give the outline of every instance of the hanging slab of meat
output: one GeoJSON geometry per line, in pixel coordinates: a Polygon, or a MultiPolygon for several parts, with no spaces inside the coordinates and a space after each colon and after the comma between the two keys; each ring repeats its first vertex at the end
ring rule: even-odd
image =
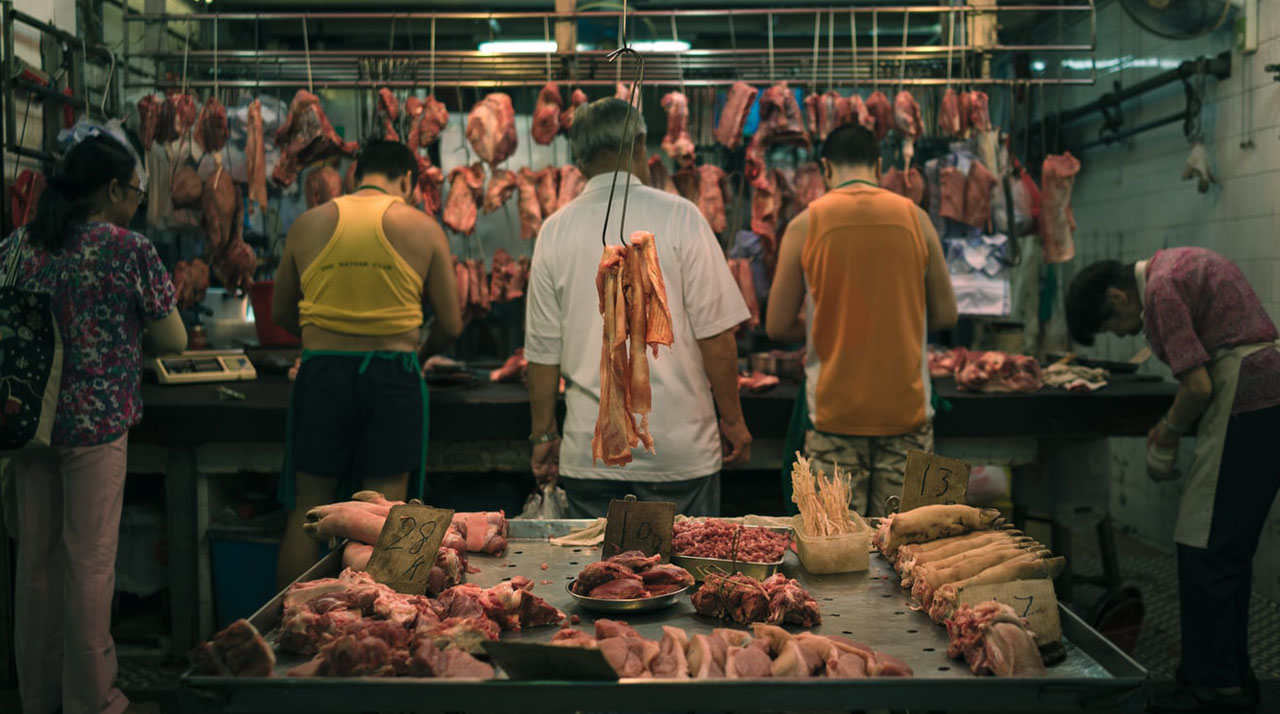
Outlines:
{"type": "Polygon", "coordinates": [[[139,136],[144,150],[149,151],[158,135],[162,100],[152,93],[140,98],[136,103],[139,119],[139,136]]]}
{"type": "Polygon", "coordinates": [[[455,275],[455,283],[457,287],[458,301],[465,320],[468,316],[466,307],[467,308],[471,292],[470,283],[470,272],[466,264],[455,255],[453,258],[453,263],[455,275]]]}
{"type": "Polygon", "coordinates": [[[750,230],[764,238],[766,249],[766,264],[770,261],[769,256],[776,256],[777,238],[777,225],[780,218],[783,202],[782,192],[778,188],[777,171],[768,171],[764,176],[764,181],[753,183],[750,230]]]}
{"type": "Polygon", "coordinates": [[[411,148],[425,148],[436,141],[443,130],[448,124],[449,114],[445,105],[437,100],[432,96],[428,96],[423,102],[421,112],[416,120],[411,120],[408,144],[411,148]]]}
{"type": "Polygon", "coordinates": [[[698,166],[699,180],[699,193],[697,203],[698,208],[715,233],[723,233],[727,228],[727,218],[725,214],[725,201],[722,188],[726,173],[719,167],[707,164],[698,166]]]}
{"type": "Polygon", "coordinates": [[[940,624],[952,615],[956,608],[959,591],[966,587],[977,585],[1007,583],[1021,580],[1050,579],[1057,577],[1065,566],[1065,559],[1061,557],[1051,558],[1044,558],[1029,553],[1003,562],[984,570],[978,574],[966,579],[942,585],[935,592],[926,612],[933,621],[940,624]]]}
{"type": "Polygon", "coordinates": [[[840,123],[855,122],[870,131],[875,131],[875,118],[870,112],[860,95],[855,93],[850,96],[840,98],[840,116],[845,119],[840,123]]]}
{"type": "Polygon", "coordinates": [[[962,358],[958,357],[955,375],[957,387],[963,391],[991,393],[1020,392],[1035,392],[1044,385],[1038,361],[1033,357],[1012,355],[997,351],[980,352],[966,351],[962,358]]]}
{"type": "Polygon", "coordinates": [[[667,129],[661,144],[663,151],[674,160],[681,161],[693,161],[695,148],[688,130],[688,124],[689,114],[687,97],[682,92],[672,91],[663,96],[661,100],[661,106],[667,114],[667,129]]]}
{"type": "Polygon", "coordinates": [[[526,167],[522,167],[517,176],[518,200],[518,208],[521,225],[521,239],[530,240],[536,237],[541,227],[542,221],[542,213],[541,206],[537,193],[537,174],[526,167]]]}
{"type": "MultiPolygon", "coordinates": [[[[248,290],[253,282],[253,274],[257,267],[256,255],[250,246],[237,236],[221,255],[214,256],[213,267],[224,288],[231,294],[238,294],[248,290]]],[[[237,211],[242,209],[238,206],[237,211]]]]}
{"type": "Polygon", "coordinates": [[[407,130],[405,134],[406,138],[406,144],[412,149],[417,149],[418,135],[417,127],[425,108],[423,101],[416,96],[410,95],[405,100],[402,113],[402,120],[407,130]]]}
{"type": "Polygon", "coordinates": [[[894,108],[885,94],[878,90],[871,93],[866,100],[865,107],[874,121],[874,130],[877,141],[883,141],[894,124],[894,108]]]}
{"type": "Polygon", "coordinates": [[[967,93],[968,103],[962,103],[962,107],[968,109],[965,113],[968,127],[975,132],[985,132],[993,130],[989,112],[989,96],[984,92],[977,90],[967,93]]]}
{"type": "MultiPolygon", "coordinates": [[[[939,189],[941,197],[941,205],[940,214],[945,218],[959,222],[965,222],[965,202],[967,187],[967,176],[954,166],[947,166],[940,169],[939,176],[939,189]]],[[[954,367],[947,372],[948,377],[954,373],[954,367]]]]}
{"type": "Polygon", "coordinates": [[[642,96],[633,99],[631,95],[631,83],[622,81],[616,83],[615,99],[616,98],[633,105],[636,109],[642,113],[642,96]]]}
{"type": "Polygon", "coordinates": [[[646,355],[646,344],[642,336],[647,334],[647,298],[645,294],[647,265],[640,249],[634,247],[626,254],[624,268],[624,285],[629,335],[634,336],[630,339],[629,354],[629,384],[627,388],[631,411],[640,417],[640,422],[636,430],[640,442],[651,454],[654,450],[654,443],[649,428],[649,415],[652,410],[652,396],[649,367],[646,355]]]}
{"type": "Polygon", "coordinates": [[[390,89],[381,87],[378,91],[377,118],[383,124],[383,139],[390,141],[400,141],[400,137],[396,127],[400,114],[400,104],[390,89]]]}
{"type": "Polygon", "coordinates": [[[432,165],[428,157],[419,155],[418,160],[418,180],[417,191],[422,210],[429,215],[434,217],[439,213],[442,201],[441,191],[444,180],[444,175],[440,168],[432,165]]]}
{"type": "Polygon", "coordinates": [[[701,175],[697,167],[687,167],[678,169],[673,178],[673,183],[677,190],[678,194],[696,205],[698,203],[701,189],[701,175]]]}
{"type": "Polygon", "coordinates": [[[948,655],[953,658],[963,658],[975,675],[990,674],[1003,677],[1046,676],[1046,669],[1037,644],[1026,620],[1018,616],[1010,605],[991,600],[974,606],[963,605],[945,622],[949,638],[948,655]]]}
{"type": "MultiPolygon", "coordinates": [[[[509,302],[523,296],[527,281],[527,266],[511,257],[504,249],[498,249],[494,255],[490,283],[490,294],[492,302],[509,302]]],[[[523,359],[523,348],[516,350],[516,355],[523,359]]]]}
{"type": "Polygon", "coordinates": [[[716,140],[731,150],[735,149],[742,144],[743,131],[747,118],[758,94],[758,89],[742,82],[735,82],[728,91],[727,98],[714,133],[716,140]]]}
{"type": "Polygon", "coordinates": [[[556,210],[564,207],[581,193],[587,182],[586,178],[576,166],[569,164],[560,167],[559,172],[558,190],[556,210]]]}
{"type": "Polygon", "coordinates": [[[765,148],[761,140],[761,136],[757,133],[748,144],[745,152],[744,175],[746,179],[752,186],[759,187],[765,182],[766,164],[765,148]]]}
{"type": "Polygon", "coordinates": [[[650,180],[648,185],[654,188],[676,195],[680,195],[671,176],[662,160],[660,155],[655,154],[649,158],[648,163],[650,180]]]}
{"type": "Polygon", "coordinates": [[[902,136],[903,142],[902,151],[905,166],[909,168],[914,154],[914,142],[923,135],[923,129],[919,106],[910,92],[904,90],[897,94],[894,101],[894,126],[902,136]]]}
{"type": "Polygon", "coordinates": [[[1209,158],[1202,142],[1193,142],[1187,161],[1181,174],[1182,181],[1197,179],[1197,189],[1199,193],[1206,193],[1212,183],[1217,183],[1211,168],[1209,158]]]}
{"type": "Polygon", "coordinates": [[[496,92],[485,96],[469,114],[466,130],[466,135],[472,147],[485,162],[495,165],[505,161],[517,148],[517,137],[515,123],[515,114],[511,98],[506,93],[496,92]]]}
{"type": "Polygon", "coordinates": [[[598,460],[609,466],[621,466],[632,461],[631,451],[639,442],[630,402],[630,371],[629,356],[626,346],[629,323],[624,287],[627,248],[610,244],[604,249],[596,280],[601,314],[604,322],[600,373],[600,404],[592,442],[593,463],[598,460]]]}
{"type": "Polygon", "coordinates": [[[195,139],[204,151],[211,153],[221,151],[226,145],[229,135],[226,109],[216,97],[210,95],[201,110],[196,124],[195,139]]]}
{"type": "Polygon", "coordinates": [[[549,82],[539,91],[532,119],[531,136],[536,143],[543,145],[550,145],[560,130],[560,116],[563,106],[563,100],[558,85],[553,82],[549,82]]]}
{"type": "Polygon", "coordinates": [[[453,169],[449,175],[450,187],[443,218],[445,225],[462,234],[469,235],[474,232],[478,208],[483,198],[484,174],[483,165],[478,162],[469,167],[461,166],[453,169]]]}
{"type": "Polygon", "coordinates": [[[229,247],[233,239],[240,238],[242,231],[242,199],[231,178],[230,174],[219,167],[204,183],[201,198],[203,213],[202,221],[206,238],[206,252],[214,257],[213,263],[216,271],[219,262],[217,258],[229,247]]]}
{"type": "Polygon", "coordinates": [[[265,169],[265,152],[261,100],[255,99],[248,105],[247,114],[246,141],[245,147],[246,169],[250,209],[260,211],[265,215],[268,200],[265,169]]]}
{"type": "Polygon", "coordinates": [[[953,89],[947,88],[942,97],[938,114],[938,130],[944,136],[954,138],[963,138],[963,129],[959,101],[957,94],[953,89]]]}
{"type": "Polygon", "coordinates": [[[881,521],[881,525],[873,536],[873,545],[892,561],[896,557],[898,547],[908,544],[920,543],[963,534],[977,530],[987,530],[993,528],[1001,513],[995,509],[981,509],[964,505],[932,505],[918,507],[907,512],[892,514],[881,521]]]}
{"type": "Polygon", "coordinates": [[[1065,262],[1073,258],[1075,253],[1073,233],[1076,227],[1071,206],[1071,197],[1075,178],[1082,164],[1067,151],[1061,155],[1050,155],[1045,158],[1042,168],[1042,238],[1045,263],[1051,264],[1065,262]]]}
{"type": "Polygon", "coordinates": [[[797,212],[825,194],[826,190],[819,165],[815,162],[808,162],[798,166],[792,179],[791,189],[793,201],[797,212]]]}
{"type": "Polygon", "coordinates": [[[489,179],[489,183],[485,193],[483,210],[486,214],[495,212],[501,208],[511,196],[517,188],[517,178],[515,173],[509,170],[499,169],[493,171],[489,179]]]}
{"type": "Polygon", "coordinates": [[[577,108],[588,103],[588,96],[580,89],[576,89],[572,92],[569,104],[560,115],[560,127],[562,132],[568,133],[573,123],[575,113],[577,108]]]}
{"type": "Polygon", "coordinates": [[[906,171],[904,181],[905,195],[915,204],[923,207],[927,205],[925,200],[926,196],[926,183],[923,175],[919,169],[913,167],[906,171]]]}
{"type": "Polygon", "coordinates": [[[643,294],[646,314],[644,342],[652,351],[653,357],[657,358],[659,345],[672,347],[674,338],[667,291],[657,252],[654,234],[638,230],[631,237],[632,251],[638,255],[645,266],[643,294]]]}
{"type": "Polygon", "coordinates": [[[980,161],[973,161],[965,185],[965,203],[963,223],[977,228],[988,229],[990,225],[992,193],[999,182],[980,161]]]}
{"type": "Polygon", "coordinates": [[[172,112],[172,128],[169,137],[170,141],[186,137],[195,125],[198,114],[198,108],[195,96],[190,94],[177,93],[168,96],[166,103],[168,110],[172,112]]]}
{"type": "Polygon", "coordinates": [[[760,98],[760,123],[757,134],[764,144],[783,143],[809,146],[810,139],[804,128],[804,117],[793,91],[788,86],[786,82],[781,82],[766,89],[760,98]]]}
{"type": "Polygon", "coordinates": [[[536,193],[541,209],[541,214],[544,219],[553,214],[558,209],[558,198],[560,178],[560,168],[552,166],[548,166],[537,172],[536,193]]]}
{"type": "Polygon", "coordinates": [[[740,258],[728,258],[728,264],[731,272],[747,305],[750,312],[750,318],[743,324],[749,329],[754,329],[760,325],[760,311],[751,266],[748,260],[740,258]]]}
{"type": "Polygon", "coordinates": [[[206,263],[200,259],[195,259],[191,261],[177,261],[173,273],[173,281],[178,307],[184,309],[202,303],[205,299],[209,283],[209,269],[206,263]]]}
{"type": "Polygon", "coordinates": [[[469,300],[469,306],[472,310],[473,314],[480,315],[487,313],[491,306],[491,294],[488,282],[488,276],[483,259],[469,259],[465,262],[471,275],[469,282],[470,289],[469,300]]]}
{"type": "Polygon", "coordinates": [[[831,131],[840,126],[851,121],[853,117],[853,108],[850,102],[846,102],[840,94],[832,89],[822,94],[811,94],[806,99],[809,120],[808,129],[816,140],[825,140],[831,131]]]}
{"type": "Polygon", "coordinates": [[[342,178],[336,169],[328,166],[323,166],[309,170],[304,181],[304,190],[307,206],[311,208],[321,205],[342,194],[342,178]]]}
{"type": "Polygon", "coordinates": [[[273,180],[282,186],[289,186],[295,181],[301,168],[314,162],[338,155],[353,155],[358,147],[357,142],[343,142],[327,119],[317,96],[305,90],[299,90],[292,100],[287,118],[277,130],[273,141],[282,151],[272,175],[273,180]]]}
{"type": "Polygon", "coordinates": [[[174,208],[198,208],[202,205],[204,186],[197,173],[192,167],[184,165],[175,172],[171,184],[171,198],[174,208]]]}
{"type": "Polygon", "coordinates": [[[892,167],[880,177],[880,187],[899,195],[906,196],[905,174],[896,167],[892,167]]]}

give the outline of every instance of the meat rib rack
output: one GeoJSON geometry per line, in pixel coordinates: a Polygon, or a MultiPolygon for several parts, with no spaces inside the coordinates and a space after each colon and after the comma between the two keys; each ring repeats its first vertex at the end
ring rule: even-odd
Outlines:
{"type": "MultiPolygon", "coordinates": [[[[1067,658],[1041,678],[973,677],[962,660],[948,659],[946,631],[911,609],[890,565],[875,554],[869,572],[822,576],[803,573],[794,554],[787,554],[782,571],[797,579],[820,603],[824,620],[813,632],[846,635],[905,660],[915,671],[915,677],[866,679],[650,680],[616,682],[343,678],[244,678],[184,675],[180,691],[184,711],[241,714],[294,711],[322,714],[356,711],[528,711],[533,701],[537,711],[578,711],[590,707],[619,711],[778,711],[891,709],[895,710],[1074,711],[1098,706],[1109,711],[1141,711],[1145,701],[1146,671],[1067,609],[1060,608],[1067,658]]],[[[590,632],[598,615],[577,608],[563,586],[587,564],[600,558],[599,548],[551,546],[546,540],[594,521],[512,519],[508,552],[499,558],[470,554],[471,563],[481,569],[467,580],[486,587],[522,574],[535,580],[534,592],[565,612],[583,618],[577,628],[590,632]]],[[[645,636],[657,640],[665,623],[706,635],[723,623],[695,614],[686,595],[669,609],[624,618],[645,636]]],[[[281,593],[250,619],[270,640],[281,617],[281,593]]],[[[332,576],[341,566],[341,551],[335,551],[302,576],[303,581],[332,576]]],[[[504,639],[547,643],[558,628],[544,627],[504,635],[504,639]]],[[[306,659],[292,657],[278,662],[277,674],[306,659]]]]}
{"type": "Polygon", "coordinates": [[[723,86],[738,81],[758,84],[779,81],[844,86],[1030,85],[1090,85],[1095,82],[1096,12],[1093,0],[1067,0],[1075,4],[1015,4],[990,1],[974,4],[693,10],[645,10],[622,13],[616,11],[550,12],[279,13],[125,14],[126,38],[144,36],[143,42],[126,41],[125,61],[155,68],[156,82],[133,82],[132,87],[161,88],[181,85],[211,87],[216,64],[219,86],[257,88],[326,87],[332,88],[446,86],[469,87],[540,86],[550,79],[579,86],[612,86],[621,76],[605,56],[621,42],[625,23],[630,41],[659,41],[695,37],[693,50],[644,52],[648,85],[723,86]],[[986,68],[1014,55],[1084,58],[1090,70],[1027,78],[992,78],[986,68]],[[1000,44],[996,23],[1046,27],[1055,22],[1060,26],[1088,23],[1090,41],[1086,44],[1000,44]],[[495,54],[475,50],[476,39],[557,38],[570,52],[495,54]],[[578,32],[598,37],[595,45],[577,45],[578,32]],[[703,42],[708,32],[718,33],[714,41],[703,42]],[[222,46],[207,38],[221,35],[222,46]],[[189,45],[180,39],[190,32],[189,45]]]}

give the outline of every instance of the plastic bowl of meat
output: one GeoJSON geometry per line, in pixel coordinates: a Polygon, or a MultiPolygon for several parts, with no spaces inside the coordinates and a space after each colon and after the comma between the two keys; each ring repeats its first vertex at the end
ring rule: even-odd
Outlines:
{"type": "Polygon", "coordinates": [[[673,564],[662,564],[660,555],[646,556],[638,551],[630,551],[587,565],[565,589],[577,602],[587,609],[609,613],[632,613],[659,610],[674,604],[694,583],[694,578],[686,569],[673,564]]]}
{"type": "Polygon", "coordinates": [[[731,574],[736,572],[761,581],[777,572],[792,541],[792,529],[787,527],[763,526],[749,526],[718,519],[692,520],[677,521],[673,527],[672,562],[689,570],[699,582],[706,580],[708,574],[731,574]]]}

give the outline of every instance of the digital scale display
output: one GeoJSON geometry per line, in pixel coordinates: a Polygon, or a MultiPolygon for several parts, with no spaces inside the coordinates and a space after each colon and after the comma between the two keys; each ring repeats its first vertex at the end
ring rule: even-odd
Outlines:
{"type": "Polygon", "coordinates": [[[152,368],[156,373],[158,381],[163,384],[177,384],[203,382],[238,381],[256,379],[256,371],[248,357],[238,350],[209,350],[207,351],[192,351],[160,357],[152,361],[152,368]]]}

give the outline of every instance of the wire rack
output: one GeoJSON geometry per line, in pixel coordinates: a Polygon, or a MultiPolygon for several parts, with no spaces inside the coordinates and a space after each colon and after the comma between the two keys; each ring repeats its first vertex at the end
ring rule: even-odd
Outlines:
{"type": "MultiPolygon", "coordinates": [[[[832,86],[876,86],[1094,84],[1096,70],[1065,77],[1004,78],[985,76],[991,62],[1018,54],[1058,53],[1093,59],[1096,43],[1096,9],[1091,1],[1069,5],[909,5],[890,7],[864,7],[631,11],[624,20],[670,30],[669,38],[680,37],[679,23],[725,22],[740,27],[730,47],[698,47],[681,51],[644,51],[646,85],[722,86],[741,81],[756,84],[783,80],[832,86]],[[999,44],[993,29],[985,42],[973,28],[1017,15],[1038,20],[1057,14],[1068,22],[1088,22],[1090,41],[1086,44],[999,44]],[[813,18],[812,47],[775,41],[772,27],[783,18],[793,23],[813,18]],[[921,22],[932,31],[921,33],[921,22]]],[[[202,46],[126,47],[128,61],[144,59],[156,62],[158,81],[133,82],[130,87],[213,87],[215,80],[221,87],[412,87],[437,84],[464,87],[537,86],[550,80],[584,86],[616,84],[619,70],[606,59],[614,47],[528,54],[496,54],[472,50],[434,50],[436,37],[455,39],[483,22],[491,27],[534,27],[550,41],[554,27],[585,22],[616,22],[622,36],[623,12],[530,12],[456,13],[214,13],[194,15],[157,13],[125,15],[126,30],[134,25],[201,23],[202,46]],[[337,23],[372,23],[385,22],[391,31],[387,49],[320,48],[318,39],[337,23]],[[267,48],[264,39],[301,37],[304,47],[267,48]],[[238,27],[236,34],[223,29],[222,47],[211,49],[207,36],[217,37],[220,28],[238,27]]]]}

